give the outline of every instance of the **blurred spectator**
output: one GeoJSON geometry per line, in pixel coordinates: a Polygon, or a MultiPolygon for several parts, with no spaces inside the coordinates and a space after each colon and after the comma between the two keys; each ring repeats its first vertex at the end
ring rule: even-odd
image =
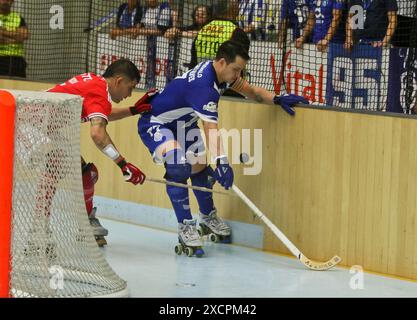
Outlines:
{"type": "MultiPolygon", "coordinates": [[[[281,47],[286,42],[287,29],[291,28],[293,37],[292,36],[292,41],[294,41],[301,36],[301,32],[305,26],[309,13],[308,0],[283,0],[281,8],[280,24],[278,29],[277,38],[278,46],[281,47]]],[[[308,40],[304,41],[308,43],[308,40]]]]}
{"type": "Polygon", "coordinates": [[[326,51],[330,42],[338,42],[343,43],[345,34],[345,23],[344,21],[347,13],[345,0],[309,0],[309,13],[306,25],[303,30],[303,34],[296,40],[296,47],[301,49],[311,33],[312,35],[312,41],[316,46],[318,51],[322,52],[326,51]]]}
{"type": "Polygon", "coordinates": [[[392,41],[392,44],[398,47],[417,47],[417,1],[403,0],[397,0],[398,9],[397,16],[397,22],[398,20],[397,28],[392,41]]]}
{"type": "Polygon", "coordinates": [[[118,10],[116,24],[116,28],[113,28],[110,32],[110,36],[113,40],[120,36],[129,36],[135,39],[138,35],[138,30],[137,26],[140,21],[142,17],[142,9],[139,4],[137,0],[128,0],[127,2],[120,5],[118,10]]]}
{"type": "Polygon", "coordinates": [[[179,36],[189,38],[194,38],[197,36],[198,32],[205,24],[211,20],[210,8],[205,5],[200,5],[195,7],[192,13],[192,19],[193,23],[191,25],[181,28],[174,27],[167,30],[164,36],[168,38],[168,39],[172,39],[179,36]]]}
{"type": "Polygon", "coordinates": [[[14,0],[0,0],[0,75],[22,77],[26,78],[26,62],[24,56],[24,49],[23,47],[24,41],[28,39],[29,35],[29,31],[23,18],[18,13],[11,11],[14,0]]]}
{"type": "MultiPolygon", "coordinates": [[[[170,28],[176,25],[177,13],[172,8],[169,2],[164,2],[159,5],[157,0],[146,0],[142,15],[137,32],[141,36],[146,36],[146,63],[145,86],[146,89],[156,88],[156,68],[157,36],[161,36],[170,28]]],[[[169,45],[167,58],[169,62],[166,71],[167,83],[175,76],[175,43],[170,43],[169,45]]]]}
{"type": "Polygon", "coordinates": [[[143,9],[143,13],[142,17],[140,21],[139,30],[137,31],[139,35],[152,36],[160,36],[164,34],[169,28],[175,25],[176,16],[176,12],[173,10],[168,2],[164,2],[159,5],[157,0],[146,0],[145,5],[143,9]]]}
{"type": "Polygon", "coordinates": [[[269,8],[267,0],[239,0],[239,8],[238,21],[239,27],[247,33],[251,35],[252,40],[266,40],[266,26],[267,16],[269,8]]]}
{"type": "Polygon", "coordinates": [[[350,12],[348,22],[346,25],[346,36],[345,49],[350,50],[357,39],[362,43],[368,43],[375,47],[388,47],[396,30],[397,22],[397,12],[398,8],[396,0],[350,0],[349,10],[354,6],[359,6],[363,8],[365,12],[364,28],[358,28],[353,25],[354,21],[353,20],[355,13],[350,12]]]}
{"type": "MultiPolygon", "coordinates": [[[[190,68],[194,68],[198,63],[209,60],[215,59],[219,46],[227,40],[232,40],[240,44],[248,51],[250,46],[250,39],[243,29],[238,26],[236,20],[239,10],[239,4],[237,0],[218,0],[213,7],[213,20],[206,24],[202,28],[198,33],[193,43],[191,51],[191,57],[190,68]]],[[[226,90],[224,95],[229,96],[242,97],[240,94],[232,90],[226,90]]],[[[243,71],[241,76],[245,78],[246,71],[243,71]]]]}
{"type": "Polygon", "coordinates": [[[240,28],[236,22],[236,18],[238,13],[239,8],[237,0],[218,0],[216,4],[213,7],[213,13],[214,19],[202,27],[193,43],[192,48],[190,67],[192,68],[202,61],[214,59],[218,48],[222,43],[228,40],[233,40],[241,44],[249,51],[250,41],[246,33],[240,28]]]}

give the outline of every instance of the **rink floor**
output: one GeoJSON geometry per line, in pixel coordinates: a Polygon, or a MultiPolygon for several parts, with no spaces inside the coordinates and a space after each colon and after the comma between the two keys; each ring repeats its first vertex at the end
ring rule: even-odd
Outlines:
{"type": "Polygon", "coordinates": [[[216,244],[206,241],[204,249],[206,254],[203,258],[177,256],[174,251],[174,247],[177,242],[177,237],[175,233],[105,219],[101,219],[102,224],[109,229],[108,246],[102,249],[109,263],[118,274],[128,282],[130,296],[135,297],[417,297],[417,282],[398,279],[365,272],[362,277],[356,273],[350,273],[349,268],[339,267],[323,272],[307,270],[297,259],[230,244],[216,244]],[[357,288],[352,290],[351,285],[357,288]]]}

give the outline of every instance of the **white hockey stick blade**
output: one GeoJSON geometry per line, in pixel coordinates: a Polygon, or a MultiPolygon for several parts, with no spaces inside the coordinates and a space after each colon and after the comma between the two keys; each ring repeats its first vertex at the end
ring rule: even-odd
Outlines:
{"type": "Polygon", "coordinates": [[[241,199],[267,226],[274,234],[292,253],[296,257],[307,267],[312,270],[318,271],[322,271],[327,270],[333,267],[341,261],[341,259],[339,256],[335,256],[327,262],[320,262],[312,260],[303,255],[293,243],[272,223],[255,205],[235,184],[232,187],[233,190],[241,199]]]}
{"type": "Polygon", "coordinates": [[[337,265],[342,260],[340,257],[336,255],[326,262],[321,262],[312,260],[300,253],[300,255],[298,258],[302,263],[310,269],[317,271],[324,271],[329,269],[337,265]]]}

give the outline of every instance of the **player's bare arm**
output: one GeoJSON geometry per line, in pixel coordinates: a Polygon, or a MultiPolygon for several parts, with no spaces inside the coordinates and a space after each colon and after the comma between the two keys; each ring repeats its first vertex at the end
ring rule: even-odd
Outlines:
{"type": "Polygon", "coordinates": [[[111,121],[119,120],[121,119],[132,116],[132,114],[129,108],[113,108],[111,113],[108,118],[110,122],[111,121]]]}
{"type": "Polygon", "coordinates": [[[242,94],[248,98],[257,102],[262,103],[280,105],[289,115],[294,116],[295,114],[294,106],[301,103],[308,104],[308,100],[301,96],[298,96],[293,94],[277,95],[273,92],[267,90],[263,88],[254,86],[249,84],[246,80],[240,78],[235,81],[231,87],[235,91],[242,94]]]}
{"type": "Polygon", "coordinates": [[[146,177],[142,171],[138,168],[132,164],[126,161],[120,154],[114,145],[111,139],[106,130],[107,122],[104,118],[99,117],[95,117],[90,120],[91,124],[90,133],[92,139],[96,145],[103,153],[117,164],[120,168],[125,178],[125,181],[130,182],[136,185],[137,183],[143,184],[146,177]]]}
{"type": "Polygon", "coordinates": [[[136,105],[126,108],[113,108],[111,113],[108,118],[110,122],[111,121],[119,120],[124,118],[139,114],[142,114],[150,111],[152,107],[150,103],[151,98],[156,94],[157,94],[158,90],[156,89],[151,89],[145,93],[135,104],[136,105]]]}
{"type": "Polygon", "coordinates": [[[120,161],[121,156],[120,155],[115,147],[113,142],[108,134],[106,130],[107,122],[104,118],[99,117],[95,117],[90,120],[91,125],[90,130],[90,135],[92,139],[98,148],[104,153],[109,156],[112,160],[116,162],[120,161]],[[110,152],[108,155],[108,151],[112,151],[114,155],[110,156],[110,152]],[[111,145],[114,150],[107,150],[111,145]]]}
{"type": "Polygon", "coordinates": [[[260,87],[258,87],[251,85],[245,80],[242,78],[240,78],[232,85],[231,89],[237,92],[242,94],[248,98],[257,102],[262,103],[273,104],[273,99],[275,95],[274,93],[260,87]]]}

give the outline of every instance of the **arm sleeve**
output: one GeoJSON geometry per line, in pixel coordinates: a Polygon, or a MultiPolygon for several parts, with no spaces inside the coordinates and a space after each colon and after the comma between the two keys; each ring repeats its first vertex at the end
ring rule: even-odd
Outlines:
{"type": "Polygon", "coordinates": [[[345,7],[345,0],[334,0],[333,9],[336,10],[343,10],[345,7]]]}
{"type": "Polygon", "coordinates": [[[187,100],[192,107],[194,111],[199,117],[202,121],[217,123],[218,119],[218,103],[220,95],[214,88],[201,87],[197,87],[191,91],[189,96],[187,100]]]}
{"type": "Polygon", "coordinates": [[[112,107],[110,102],[103,96],[96,94],[89,94],[84,98],[83,105],[83,111],[82,118],[88,118],[89,120],[94,117],[101,117],[107,120],[111,112],[112,107]]]}
{"type": "Polygon", "coordinates": [[[23,17],[21,17],[21,19],[19,27],[26,27],[27,25],[23,17]]]}
{"type": "Polygon", "coordinates": [[[386,8],[387,12],[394,11],[398,11],[398,7],[397,2],[396,0],[386,0],[386,8]]]}

